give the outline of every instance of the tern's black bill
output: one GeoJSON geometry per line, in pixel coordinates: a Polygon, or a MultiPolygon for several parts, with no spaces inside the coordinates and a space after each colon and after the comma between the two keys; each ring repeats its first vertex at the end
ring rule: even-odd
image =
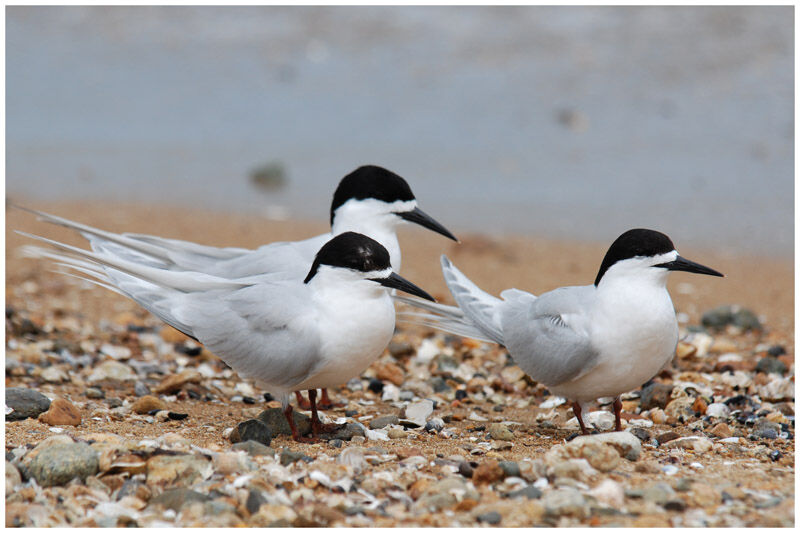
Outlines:
{"type": "Polygon", "coordinates": [[[683,271],[714,276],[723,277],[723,274],[715,270],[692,261],[686,259],[680,256],[678,256],[674,261],[656,265],[657,266],[673,271],[683,271]]]}
{"type": "Polygon", "coordinates": [[[452,233],[434,219],[417,207],[411,211],[403,212],[396,212],[395,214],[406,220],[420,225],[426,228],[441,234],[457,242],[459,241],[452,233]]]}
{"type": "Polygon", "coordinates": [[[393,288],[435,302],[434,298],[422,289],[395,273],[391,273],[389,277],[385,278],[371,278],[371,280],[389,288],[393,288]]]}

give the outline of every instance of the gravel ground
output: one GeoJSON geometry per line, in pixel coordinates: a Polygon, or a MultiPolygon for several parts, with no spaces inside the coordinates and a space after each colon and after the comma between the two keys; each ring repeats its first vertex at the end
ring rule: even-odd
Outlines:
{"type": "MultiPolygon", "coordinates": [[[[387,351],[366,372],[331,393],[342,405],[324,414],[345,427],[317,444],[293,443],[275,412],[279,404],[238,376],[210,352],[114,294],[50,272],[48,265],[16,258],[14,249],[24,242],[7,227],[36,231],[77,244],[81,240],[12,211],[7,214],[6,341],[6,526],[475,526],[792,526],[794,522],[794,351],[792,269],[790,264],[682,250],[683,254],[729,275],[716,283],[676,276],[670,285],[684,336],[672,365],[639,390],[624,395],[624,432],[608,433],[614,419],[607,404],[589,414],[598,434],[574,438],[578,425],[566,403],[526,377],[502,348],[402,324],[387,351]]],[[[592,279],[605,247],[593,245],[565,255],[575,245],[516,238],[464,237],[460,248],[414,231],[414,240],[404,247],[404,275],[447,302],[435,258],[445,251],[479,284],[493,291],[515,285],[535,292],[592,279]]],[[[118,206],[104,210],[89,206],[51,205],[46,210],[113,230],[131,230],[243,246],[307,235],[320,226],[212,214],[118,206]]]]}

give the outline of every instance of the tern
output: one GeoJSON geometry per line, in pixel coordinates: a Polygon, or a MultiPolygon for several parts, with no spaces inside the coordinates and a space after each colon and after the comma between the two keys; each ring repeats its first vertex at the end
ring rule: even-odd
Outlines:
{"type": "MultiPolygon", "coordinates": [[[[104,252],[135,263],[165,270],[199,272],[230,279],[235,279],[268,273],[288,278],[302,279],[320,247],[333,237],[347,231],[359,232],[377,241],[388,251],[394,270],[400,272],[401,254],[396,228],[410,221],[458,242],[457,238],[446,228],[419,208],[417,200],[406,180],[393,172],[376,165],[363,165],[342,178],[334,193],[330,209],[331,231],[305,240],[268,243],[256,249],[206,246],[192,242],[134,233],[113,233],[43,212],[16,206],[37,215],[44,221],[77,230],[87,239],[94,250],[102,247],[104,252]]],[[[327,390],[323,390],[319,407],[332,407],[327,390]]],[[[301,407],[308,408],[309,404],[296,392],[297,401],[301,407]]]]}
{"type": "Polygon", "coordinates": [[[399,314],[399,319],[431,326],[451,333],[504,345],[514,360],[530,377],[546,386],[554,393],[570,400],[582,433],[587,434],[585,411],[587,404],[599,398],[614,398],[615,430],[621,431],[621,394],[637,388],[657,374],[674,356],[679,334],[675,311],[665,284],[671,270],[716,276],[724,276],[717,271],[681,257],[668,235],[650,229],[632,229],[619,236],[608,248],[593,285],[564,287],[537,296],[517,289],[504,290],[499,299],[479,289],[443,255],[441,261],[444,278],[457,306],[450,306],[399,296],[394,298],[429,312],[408,312],[399,314]]]}
{"type": "Polygon", "coordinates": [[[304,442],[294,422],[289,396],[290,392],[308,389],[312,413],[313,440],[331,428],[318,419],[315,389],[340,385],[361,372],[383,352],[392,337],[395,326],[395,311],[390,292],[395,289],[433,301],[429,294],[393,271],[388,251],[377,241],[355,232],[345,232],[334,237],[322,246],[303,279],[286,279],[265,274],[235,279],[227,279],[200,272],[166,270],[133,262],[105,249],[106,244],[96,243],[93,252],[34,235],[22,234],[54,246],[57,252],[30,246],[27,254],[51,259],[92,278],[85,278],[133,300],[162,320],[201,343],[231,366],[240,375],[273,392],[280,398],[294,439],[304,442]]]}

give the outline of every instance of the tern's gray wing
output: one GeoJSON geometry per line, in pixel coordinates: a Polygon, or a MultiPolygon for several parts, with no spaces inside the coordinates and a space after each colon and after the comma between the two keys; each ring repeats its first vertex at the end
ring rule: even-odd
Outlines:
{"type": "Polygon", "coordinates": [[[504,332],[501,324],[499,311],[502,300],[492,296],[479,288],[452,264],[444,254],[441,258],[442,270],[445,281],[458,306],[470,322],[487,337],[498,344],[504,344],[504,332]]]}
{"type": "Polygon", "coordinates": [[[501,321],[506,346],[516,363],[535,380],[551,386],[578,378],[597,364],[598,353],[591,345],[589,334],[587,310],[591,308],[595,297],[595,286],[565,287],[543,294],[537,298],[521,291],[507,291],[503,293],[505,301],[501,308],[501,321]]]}
{"type": "Polygon", "coordinates": [[[242,376],[288,391],[314,374],[319,358],[320,343],[315,310],[312,305],[308,286],[295,282],[259,284],[233,291],[217,291],[195,294],[186,294],[172,302],[172,315],[191,327],[194,336],[216,355],[220,357],[242,376]]]}

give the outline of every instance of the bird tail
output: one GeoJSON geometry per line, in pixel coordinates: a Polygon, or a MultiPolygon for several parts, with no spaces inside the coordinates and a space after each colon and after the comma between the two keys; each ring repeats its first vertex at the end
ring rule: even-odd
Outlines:
{"type": "Polygon", "coordinates": [[[401,321],[425,325],[451,333],[499,344],[504,344],[503,332],[499,314],[499,306],[503,301],[490,295],[479,288],[453,265],[444,254],[441,259],[442,270],[447,286],[457,303],[457,307],[429,302],[403,296],[395,296],[395,299],[424,310],[429,313],[401,313],[397,316],[401,321]]]}
{"type": "Polygon", "coordinates": [[[246,250],[238,248],[219,248],[183,241],[147,235],[128,233],[119,234],[103,230],[61,217],[14,204],[8,204],[12,207],[34,214],[42,221],[61,226],[77,231],[88,240],[93,250],[97,251],[99,247],[103,247],[108,251],[112,251],[116,256],[144,265],[163,269],[203,271],[203,267],[216,261],[230,259],[239,255],[246,250]]]}

